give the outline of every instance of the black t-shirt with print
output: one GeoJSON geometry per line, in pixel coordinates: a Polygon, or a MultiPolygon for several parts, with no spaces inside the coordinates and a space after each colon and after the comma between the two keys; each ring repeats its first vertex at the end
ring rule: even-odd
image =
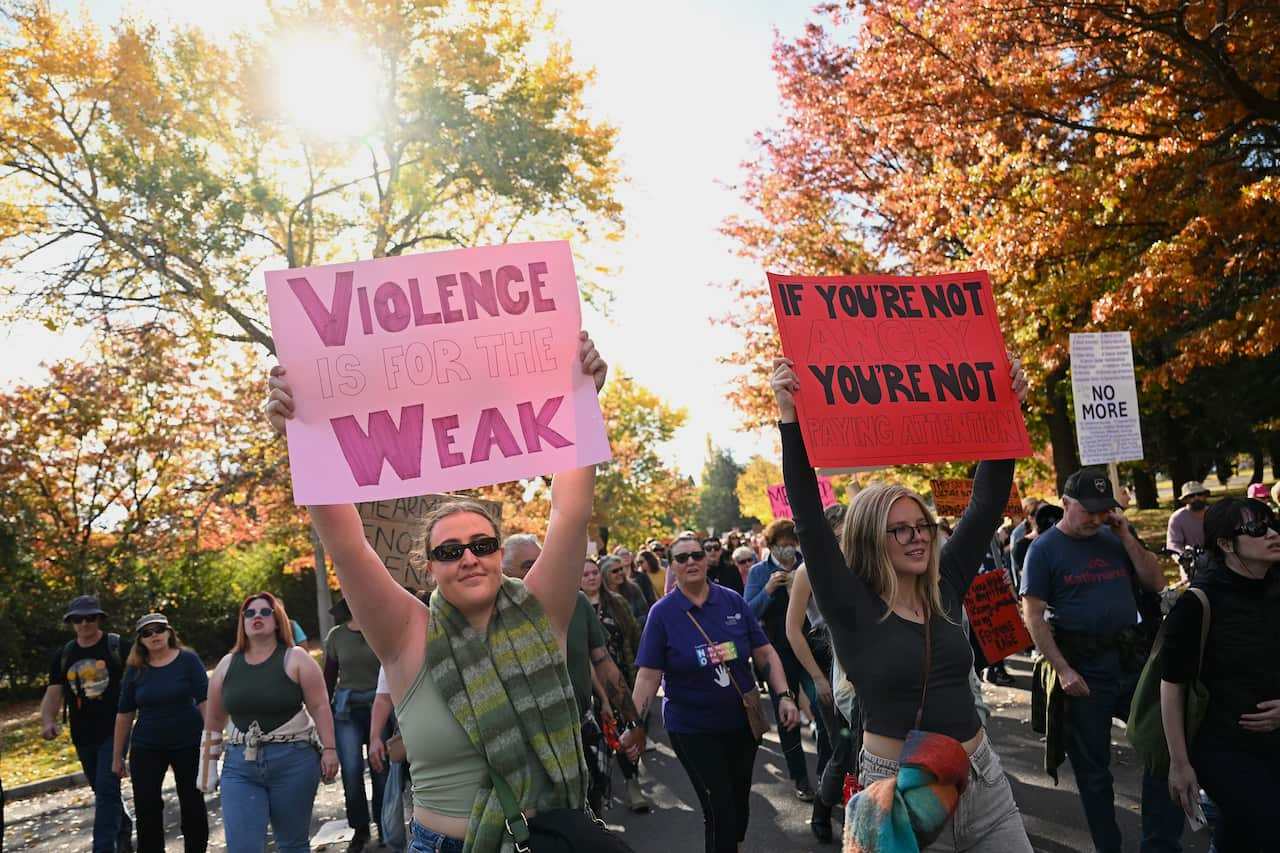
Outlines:
{"type": "Polygon", "coordinates": [[[108,637],[105,632],[95,646],[83,647],[73,640],[63,669],[63,655],[65,646],[59,646],[54,652],[50,665],[49,684],[62,686],[68,707],[72,741],[78,744],[98,743],[113,736],[115,718],[117,713],[122,673],[119,663],[111,653],[108,637]]]}

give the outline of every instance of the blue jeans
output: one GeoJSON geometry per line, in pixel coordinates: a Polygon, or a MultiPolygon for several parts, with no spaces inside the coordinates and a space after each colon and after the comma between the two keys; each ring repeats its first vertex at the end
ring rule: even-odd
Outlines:
{"type": "MultiPolygon", "coordinates": [[[[370,737],[371,705],[346,706],[340,714],[335,713],[335,732],[337,755],[340,767],[345,801],[345,808],[348,824],[358,831],[368,832],[370,828],[370,804],[366,798],[364,785],[365,753],[370,737]]],[[[381,815],[386,777],[386,771],[379,773],[370,769],[373,785],[372,813],[381,815]]]]}
{"type": "MultiPolygon", "coordinates": [[[[1126,721],[1139,674],[1124,671],[1115,652],[1083,661],[1077,669],[1091,692],[1087,697],[1067,697],[1069,732],[1066,751],[1072,766],[1092,841],[1097,853],[1120,853],[1122,847],[1120,831],[1114,813],[1113,777],[1110,770],[1112,717],[1126,721]]],[[[1140,846],[1141,853],[1179,853],[1184,816],[1179,806],[1170,798],[1166,781],[1144,769],[1142,780],[1142,840],[1140,846]]]]}
{"type": "Polygon", "coordinates": [[[380,821],[382,836],[384,845],[395,851],[403,851],[406,846],[406,840],[403,797],[408,779],[408,767],[406,763],[388,762],[380,821]]]}
{"type": "Polygon", "coordinates": [[[462,853],[464,846],[464,840],[446,836],[422,826],[415,820],[411,824],[412,840],[410,848],[411,853],[462,853]]]}
{"type": "Polygon", "coordinates": [[[320,778],[320,755],[309,742],[261,743],[254,762],[245,761],[243,746],[230,745],[225,748],[221,784],[221,798],[227,850],[231,853],[263,853],[269,824],[279,852],[310,853],[309,834],[313,809],[320,778]]]}
{"type": "Polygon", "coordinates": [[[92,850],[96,853],[114,853],[118,843],[132,836],[132,822],[125,810],[121,795],[121,779],[112,772],[112,762],[114,737],[109,737],[97,743],[74,743],[75,749],[87,780],[93,789],[95,806],[92,850]]]}

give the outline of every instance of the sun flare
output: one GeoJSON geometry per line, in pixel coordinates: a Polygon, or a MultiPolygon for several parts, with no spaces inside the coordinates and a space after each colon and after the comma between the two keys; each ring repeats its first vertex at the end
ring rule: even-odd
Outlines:
{"type": "Polygon", "coordinates": [[[273,87],[276,101],[287,120],[306,136],[333,140],[364,136],[375,127],[379,114],[379,75],[364,46],[354,37],[330,31],[309,31],[296,33],[284,40],[273,52],[273,87]]]}

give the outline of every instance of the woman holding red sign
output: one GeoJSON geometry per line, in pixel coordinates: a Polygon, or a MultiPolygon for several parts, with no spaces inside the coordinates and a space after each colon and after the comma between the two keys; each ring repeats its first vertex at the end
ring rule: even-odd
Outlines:
{"type": "MultiPolygon", "coordinates": [[[[859,777],[866,790],[851,800],[845,825],[845,850],[1032,851],[1007,780],[976,711],[969,680],[973,657],[962,627],[962,602],[1000,521],[1012,482],[1014,460],[979,462],[971,500],[953,535],[941,545],[936,521],[920,496],[897,484],[873,484],[853,497],[839,539],[825,520],[816,478],[799,428],[795,396],[800,387],[791,359],[777,358],[771,382],[779,412],[784,478],[815,598],[829,630],[836,655],[859,695],[865,732],[859,777]]],[[[1009,369],[1017,399],[1025,402],[1028,383],[1016,358],[1009,369]]]]}

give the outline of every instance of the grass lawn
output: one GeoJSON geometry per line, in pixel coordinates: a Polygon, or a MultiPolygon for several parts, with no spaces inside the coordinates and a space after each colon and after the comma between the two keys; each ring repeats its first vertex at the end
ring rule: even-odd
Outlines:
{"type": "Polygon", "coordinates": [[[42,739],[38,701],[13,704],[5,709],[4,720],[0,725],[0,777],[7,788],[76,771],[81,769],[66,726],[62,726],[59,737],[51,741],[42,739]]]}

